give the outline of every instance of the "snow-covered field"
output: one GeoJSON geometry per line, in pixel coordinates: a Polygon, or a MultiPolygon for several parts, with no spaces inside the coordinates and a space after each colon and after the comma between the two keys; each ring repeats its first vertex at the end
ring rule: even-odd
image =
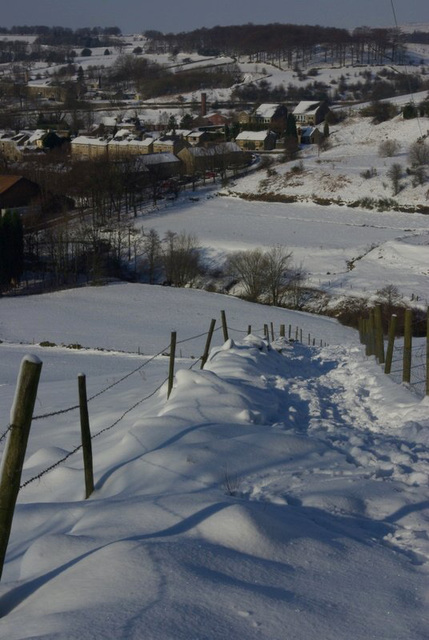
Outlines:
{"type": "MultiPolygon", "coordinates": [[[[35,413],[39,416],[77,404],[77,373],[87,373],[88,397],[108,389],[89,402],[94,454],[95,493],[85,502],[81,451],[21,489],[0,590],[0,637],[10,640],[57,639],[223,640],[229,638],[323,640],[422,640],[427,637],[429,596],[427,487],[429,468],[428,403],[384,376],[376,363],[365,358],[356,333],[329,319],[246,303],[228,296],[142,285],[117,284],[19,299],[1,299],[0,340],[0,426],[7,427],[19,360],[26,353],[35,354],[44,362],[35,413]],[[273,348],[260,339],[262,324],[272,322],[277,335],[280,322],[295,327],[330,346],[290,345],[277,337],[273,348]],[[210,319],[225,309],[232,340],[224,344],[221,330],[215,333],[211,355],[203,372],[196,359],[202,352],[206,336],[182,342],[207,331],[210,319]],[[178,361],[173,392],[167,401],[165,383],[169,359],[161,355],[149,362],[149,356],[168,351],[169,331],[178,330],[178,361]],[[102,349],[75,350],[31,344],[42,340],[102,349]],[[254,335],[245,337],[250,323],[254,335]]],[[[26,483],[79,445],[78,412],[71,412],[33,421],[23,477],[26,483]]]]}
{"type": "MultiPolygon", "coordinates": [[[[418,298],[424,306],[429,300],[428,268],[429,260],[429,216],[409,213],[368,211],[334,205],[325,207],[309,203],[288,204],[245,201],[236,197],[227,196],[191,203],[185,200],[177,204],[171,204],[139,219],[146,231],[154,227],[161,236],[168,230],[193,233],[215,262],[221,262],[230,251],[266,247],[281,244],[293,252],[293,260],[298,265],[302,265],[308,275],[308,284],[324,289],[337,298],[344,295],[359,295],[370,296],[386,285],[395,284],[406,299],[418,298]],[[352,271],[346,264],[354,260],[352,271]]],[[[238,181],[234,190],[248,180],[255,186],[262,176],[258,172],[251,178],[238,181]]]]}

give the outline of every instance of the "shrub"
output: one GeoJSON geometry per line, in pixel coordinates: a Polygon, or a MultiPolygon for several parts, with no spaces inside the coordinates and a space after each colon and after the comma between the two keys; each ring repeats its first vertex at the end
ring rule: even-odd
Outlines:
{"type": "Polygon", "coordinates": [[[297,164],[292,166],[290,170],[290,173],[295,174],[299,174],[303,173],[304,169],[304,165],[302,161],[302,160],[297,164]]]}
{"type": "Polygon", "coordinates": [[[409,150],[409,159],[413,167],[414,166],[425,165],[429,164],[429,146],[423,139],[412,144],[409,150]]]}
{"type": "Polygon", "coordinates": [[[388,139],[380,143],[378,149],[378,153],[380,157],[392,157],[398,153],[400,149],[399,143],[395,140],[388,139]]]}
{"type": "Polygon", "coordinates": [[[397,109],[391,102],[386,102],[374,101],[367,108],[362,109],[361,114],[364,116],[368,116],[372,118],[372,124],[378,124],[393,118],[397,113],[397,109]]]}
{"type": "Polygon", "coordinates": [[[335,307],[331,311],[331,315],[338,319],[339,322],[347,326],[351,326],[357,328],[359,325],[359,320],[368,313],[368,301],[366,298],[352,297],[348,297],[343,300],[335,307]]]}
{"type": "Polygon", "coordinates": [[[418,111],[416,106],[412,104],[406,104],[403,110],[403,118],[406,119],[412,119],[417,117],[418,115],[418,111]]]}
{"type": "Polygon", "coordinates": [[[397,203],[394,199],[390,198],[379,198],[376,202],[377,210],[381,212],[388,210],[396,210],[397,208],[397,203]]]}
{"type": "Polygon", "coordinates": [[[370,179],[376,176],[377,176],[377,171],[375,167],[371,167],[371,168],[364,171],[360,173],[360,176],[365,179],[370,179]]]}

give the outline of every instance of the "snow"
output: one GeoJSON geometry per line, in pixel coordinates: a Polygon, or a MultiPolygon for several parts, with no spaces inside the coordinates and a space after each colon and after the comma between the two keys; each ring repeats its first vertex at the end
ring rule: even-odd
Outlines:
{"type": "MultiPolygon", "coordinates": [[[[302,265],[308,275],[309,284],[318,288],[322,287],[336,297],[346,294],[371,295],[387,284],[395,284],[407,300],[418,295],[423,305],[429,301],[429,292],[427,274],[429,216],[392,211],[380,212],[334,205],[324,207],[308,202],[290,204],[246,201],[231,195],[201,200],[191,205],[185,198],[174,205],[170,203],[140,219],[144,229],[154,228],[163,236],[168,230],[193,232],[210,258],[219,263],[229,252],[282,244],[292,251],[294,264],[302,265]],[[354,267],[351,271],[346,264],[354,260],[354,267]],[[418,252],[412,249],[418,246],[418,252]]],[[[240,180],[225,193],[256,191],[264,173],[256,172],[240,180]]],[[[310,197],[317,177],[306,177],[304,186],[306,197],[310,197]]]]}
{"type": "MultiPolygon", "coordinates": [[[[299,640],[423,639],[427,637],[428,560],[429,554],[427,498],[429,430],[428,403],[385,377],[374,360],[365,358],[355,332],[329,319],[247,303],[234,298],[190,290],[130,284],[115,284],[17,299],[2,298],[0,389],[1,425],[13,394],[18,361],[29,351],[43,362],[35,416],[77,405],[76,372],[86,372],[90,417],[93,440],[95,491],[85,502],[80,451],[20,490],[0,591],[0,636],[12,640],[28,638],[185,639],[265,638],[271,640],[287,636],[299,640]],[[297,326],[331,346],[312,347],[278,338],[271,345],[260,337],[263,324],[272,321],[277,335],[280,322],[297,326]],[[196,359],[202,352],[206,337],[180,342],[207,331],[210,317],[220,318],[220,308],[225,310],[231,338],[225,343],[217,330],[207,365],[202,372],[196,359]],[[167,358],[156,353],[168,353],[169,331],[177,329],[179,355],[171,398],[166,397],[167,358]],[[79,341],[88,349],[68,349],[62,346],[79,341]],[[58,343],[56,347],[39,347],[42,338],[58,343]]],[[[26,483],[79,445],[79,426],[76,411],[33,420],[22,481],[26,483]]]]}
{"type": "MultiPolygon", "coordinates": [[[[373,358],[366,358],[356,332],[329,318],[248,303],[233,297],[193,290],[135,284],[115,283],[35,296],[0,299],[0,446],[7,442],[8,410],[13,406],[17,373],[23,358],[43,365],[16,511],[0,588],[0,637],[5,639],[222,640],[233,638],[277,640],[426,640],[429,592],[428,561],[429,400],[384,375],[373,358]],[[85,501],[76,377],[83,371],[86,375],[94,458],[95,492],[85,501]],[[174,387],[167,400],[170,332],[178,331],[174,387]],[[209,358],[203,371],[199,363],[212,317],[218,320],[209,358]],[[278,338],[281,323],[303,333],[303,344],[278,338]],[[230,338],[224,343],[219,321],[221,309],[226,311],[230,338]],[[270,343],[262,338],[264,324],[272,323],[277,337],[270,343]]],[[[407,300],[418,295],[422,307],[428,306],[428,216],[397,211],[377,211],[337,204],[321,207],[311,202],[315,194],[350,202],[366,196],[376,198],[391,196],[385,175],[392,162],[406,163],[407,148],[429,127],[427,121],[392,121],[372,128],[365,119],[354,118],[331,129],[332,148],[319,155],[313,147],[303,151],[303,173],[290,175],[294,162],[275,165],[275,175],[254,171],[214,197],[216,186],[199,191],[200,201],[190,203],[187,195],[135,219],[141,227],[195,233],[209,258],[219,261],[232,250],[285,244],[309,275],[309,283],[335,294],[372,295],[385,284],[395,284],[407,300]],[[265,192],[298,196],[297,204],[249,202],[236,196],[265,192]],[[379,142],[394,135],[402,150],[393,158],[378,157],[379,142]],[[366,180],[360,173],[373,166],[378,175],[366,180]]],[[[425,205],[425,192],[404,176],[404,188],[396,198],[401,205],[425,205]]],[[[248,77],[265,77],[261,65],[248,65],[248,77]]],[[[286,73],[274,69],[269,81],[279,83],[286,73]]],[[[318,79],[344,73],[340,70],[322,70],[318,79]]],[[[159,109],[145,112],[159,118],[159,109]]],[[[102,57],[111,64],[117,55],[102,57]]]]}

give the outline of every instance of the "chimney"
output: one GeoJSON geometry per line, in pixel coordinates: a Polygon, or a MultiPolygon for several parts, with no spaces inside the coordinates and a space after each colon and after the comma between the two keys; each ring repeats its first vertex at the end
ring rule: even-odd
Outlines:
{"type": "Polygon", "coordinates": [[[205,92],[201,93],[201,115],[202,117],[206,116],[207,110],[207,96],[205,92]]]}

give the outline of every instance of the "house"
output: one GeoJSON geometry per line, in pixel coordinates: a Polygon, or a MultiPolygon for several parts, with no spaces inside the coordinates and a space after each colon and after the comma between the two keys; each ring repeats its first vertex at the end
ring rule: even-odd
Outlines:
{"type": "Polygon", "coordinates": [[[297,125],[310,125],[314,126],[324,121],[326,116],[330,110],[328,105],[325,101],[321,102],[301,101],[294,110],[293,113],[297,125]]]}
{"type": "Polygon", "coordinates": [[[168,138],[175,137],[180,138],[186,142],[188,147],[190,145],[194,146],[208,141],[210,137],[205,131],[197,129],[179,129],[172,130],[166,133],[165,137],[168,138]]]}
{"type": "Polygon", "coordinates": [[[205,119],[209,125],[217,126],[221,126],[223,127],[226,125],[230,124],[231,120],[230,118],[218,112],[215,112],[205,115],[205,119]]]}
{"type": "Polygon", "coordinates": [[[271,150],[275,148],[277,137],[275,133],[269,130],[262,131],[242,131],[235,139],[236,144],[243,150],[271,150]]]}
{"type": "Polygon", "coordinates": [[[182,163],[180,159],[173,154],[168,152],[162,152],[160,153],[153,153],[140,156],[139,160],[143,166],[148,170],[149,174],[158,177],[168,178],[180,174],[182,170],[182,163]]]}
{"type": "Polygon", "coordinates": [[[142,140],[135,136],[129,134],[127,130],[122,129],[110,140],[108,142],[108,154],[111,159],[122,157],[153,153],[153,138],[147,138],[142,140]]]}
{"type": "Polygon", "coordinates": [[[237,120],[240,125],[245,125],[250,123],[251,121],[251,115],[252,115],[250,110],[242,110],[237,113],[237,120]]]}
{"type": "Polygon", "coordinates": [[[191,146],[202,145],[210,140],[210,135],[207,131],[201,130],[192,130],[185,138],[186,140],[191,146]]]}
{"type": "Polygon", "coordinates": [[[186,173],[193,176],[197,173],[203,173],[207,171],[223,173],[226,169],[245,164],[247,159],[247,155],[238,145],[233,142],[224,142],[205,147],[192,147],[181,150],[178,154],[178,156],[184,164],[186,173]]]}
{"type": "Polygon", "coordinates": [[[319,144],[324,137],[322,132],[316,127],[312,126],[297,126],[298,144],[319,144]]]}
{"type": "Polygon", "coordinates": [[[159,138],[154,141],[153,148],[153,153],[169,153],[175,155],[182,149],[188,145],[185,140],[181,137],[176,135],[177,136],[164,136],[159,138]]]}
{"type": "Polygon", "coordinates": [[[85,160],[99,158],[103,158],[107,157],[108,151],[108,140],[105,138],[98,138],[81,135],[74,138],[71,142],[71,149],[73,158],[85,160]]]}
{"type": "Polygon", "coordinates": [[[255,110],[251,116],[250,121],[252,128],[256,128],[260,130],[269,128],[279,134],[283,133],[286,127],[286,122],[288,113],[288,109],[285,105],[273,103],[263,103],[255,110]]]}
{"type": "Polygon", "coordinates": [[[17,162],[23,159],[24,155],[30,152],[36,152],[38,148],[35,142],[30,140],[33,132],[21,131],[17,133],[5,132],[0,135],[0,152],[7,161],[13,162],[17,162]]]}
{"type": "Polygon", "coordinates": [[[205,171],[209,168],[208,163],[208,153],[205,147],[192,146],[188,148],[184,148],[177,154],[179,158],[184,164],[186,174],[193,175],[196,173],[201,173],[205,171]]]}
{"type": "Polygon", "coordinates": [[[42,150],[51,150],[59,147],[68,140],[68,134],[60,135],[56,131],[41,129],[37,129],[34,133],[30,135],[27,145],[29,147],[34,145],[37,149],[42,150]]]}
{"type": "Polygon", "coordinates": [[[10,209],[16,210],[22,213],[26,213],[31,210],[32,211],[40,210],[40,200],[41,190],[38,184],[22,176],[16,175],[0,175],[0,211],[4,212],[5,210],[10,209]]]}

